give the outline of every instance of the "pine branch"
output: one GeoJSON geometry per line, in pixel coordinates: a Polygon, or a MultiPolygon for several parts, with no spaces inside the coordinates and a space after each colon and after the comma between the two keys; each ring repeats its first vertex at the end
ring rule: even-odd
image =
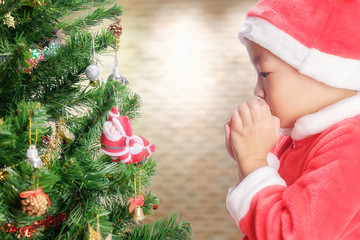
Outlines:
{"type": "Polygon", "coordinates": [[[190,225],[189,223],[184,222],[180,225],[177,221],[177,214],[172,214],[169,218],[165,218],[157,221],[155,223],[136,227],[132,233],[124,239],[131,240],[135,240],[139,239],[146,240],[164,240],[168,239],[175,240],[179,239],[180,240],[191,239],[192,235],[190,225]]]}
{"type": "Polygon", "coordinates": [[[116,4],[109,9],[105,9],[105,7],[103,6],[98,8],[92,12],[88,13],[86,16],[82,16],[71,22],[65,22],[59,25],[59,28],[63,29],[66,31],[72,31],[85,28],[89,26],[92,26],[98,23],[100,20],[105,19],[115,19],[123,13],[123,7],[119,5],[116,4]]]}
{"type": "Polygon", "coordinates": [[[48,131],[44,126],[48,120],[47,109],[38,103],[32,102],[26,102],[22,101],[17,104],[16,110],[9,115],[5,117],[4,123],[0,127],[0,140],[4,140],[0,142],[0,162],[8,166],[12,166],[25,160],[26,158],[26,153],[29,146],[29,122],[30,116],[28,111],[30,110],[32,119],[32,133],[31,137],[32,144],[35,144],[36,134],[36,130],[37,128],[38,141],[40,141],[40,137],[48,131]]]}

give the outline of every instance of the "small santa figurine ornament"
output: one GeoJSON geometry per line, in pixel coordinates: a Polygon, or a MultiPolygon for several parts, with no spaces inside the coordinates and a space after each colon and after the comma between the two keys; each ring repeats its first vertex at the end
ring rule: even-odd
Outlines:
{"type": "Polygon", "coordinates": [[[113,107],[109,114],[109,118],[104,124],[102,133],[101,138],[101,147],[103,152],[109,156],[110,156],[113,162],[118,162],[120,161],[126,163],[126,164],[137,163],[147,159],[155,150],[155,146],[149,143],[147,140],[140,136],[133,135],[130,121],[127,116],[120,116],[119,112],[117,107],[113,107]]]}

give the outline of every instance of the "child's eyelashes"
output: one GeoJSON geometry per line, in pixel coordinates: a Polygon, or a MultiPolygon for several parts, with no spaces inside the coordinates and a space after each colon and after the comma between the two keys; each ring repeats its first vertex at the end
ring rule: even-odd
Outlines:
{"type": "Polygon", "coordinates": [[[265,78],[268,76],[269,72],[260,72],[260,75],[265,78]]]}

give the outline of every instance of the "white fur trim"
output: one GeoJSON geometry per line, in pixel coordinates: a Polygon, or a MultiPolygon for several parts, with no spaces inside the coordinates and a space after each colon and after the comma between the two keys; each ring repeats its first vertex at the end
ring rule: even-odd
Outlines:
{"type": "Polygon", "coordinates": [[[150,145],[149,145],[144,148],[148,151],[149,155],[151,155],[153,153],[150,148],[150,145]]]}
{"type": "Polygon", "coordinates": [[[274,153],[269,152],[267,156],[267,162],[269,166],[273,168],[274,168],[277,172],[280,166],[280,162],[276,155],[272,154],[274,153]]]}
{"type": "Polygon", "coordinates": [[[106,121],[104,124],[103,128],[103,132],[106,138],[113,142],[115,142],[121,139],[122,137],[122,135],[115,135],[110,132],[108,124],[109,125],[113,124],[112,123],[111,121],[106,121]]]}
{"type": "Polygon", "coordinates": [[[112,121],[115,125],[118,131],[120,131],[120,132],[122,136],[126,136],[126,133],[124,129],[117,118],[113,118],[112,121]]]}
{"type": "Polygon", "coordinates": [[[355,117],[355,116],[360,114],[360,94],[355,95],[355,96],[342,100],[319,111],[315,113],[307,115],[297,120],[295,124],[291,134],[291,138],[295,140],[300,140],[312,135],[319,133],[323,131],[333,125],[347,118],[355,117]]]}
{"type": "Polygon", "coordinates": [[[129,149],[130,153],[134,155],[137,154],[138,154],[143,151],[144,147],[144,145],[143,141],[139,136],[135,135],[133,135],[132,138],[135,142],[133,146],[134,147],[129,147],[129,149]]]}
{"type": "Polygon", "coordinates": [[[143,147],[144,147],[144,143],[142,139],[138,136],[137,135],[133,135],[132,138],[135,142],[136,143],[142,144],[140,145],[143,147]]]}
{"type": "Polygon", "coordinates": [[[121,162],[126,163],[130,161],[131,159],[131,155],[129,155],[126,159],[122,160],[121,161],[121,162]]]}
{"type": "Polygon", "coordinates": [[[110,156],[113,157],[117,157],[122,156],[128,154],[129,154],[129,150],[128,148],[124,148],[124,151],[118,152],[110,152],[103,149],[102,150],[105,154],[110,156]]]}
{"type": "Polygon", "coordinates": [[[243,27],[238,35],[241,42],[244,43],[244,37],[254,42],[267,49],[287,63],[297,69],[300,73],[330,86],[360,91],[360,82],[359,78],[360,74],[360,61],[358,60],[351,59],[325,53],[313,48],[308,48],[285,32],[263,19],[255,17],[247,17],[243,27]]]}
{"type": "Polygon", "coordinates": [[[291,133],[293,128],[280,128],[280,134],[283,136],[291,136],[291,133]]]}
{"type": "Polygon", "coordinates": [[[109,112],[109,116],[114,118],[119,117],[120,117],[120,114],[118,113],[116,114],[111,111],[109,112]]]}
{"type": "Polygon", "coordinates": [[[227,197],[226,202],[227,207],[232,217],[236,222],[238,226],[241,220],[247,213],[250,207],[251,202],[254,196],[260,191],[265,188],[269,186],[278,185],[286,186],[286,182],[282,179],[274,168],[268,166],[257,169],[249,175],[237,186],[229,189],[227,197]]]}

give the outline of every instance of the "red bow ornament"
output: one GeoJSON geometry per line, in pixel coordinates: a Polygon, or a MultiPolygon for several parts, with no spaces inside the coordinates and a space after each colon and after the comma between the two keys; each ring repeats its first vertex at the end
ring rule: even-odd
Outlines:
{"type": "Polygon", "coordinates": [[[131,197],[129,200],[130,202],[129,213],[133,213],[132,212],[136,207],[137,205],[142,206],[144,205],[144,201],[143,203],[144,198],[143,195],[139,195],[139,197],[135,199],[136,198],[131,197]]]}
{"type": "Polygon", "coordinates": [[[36,197],[38,195],[42,195],[46,197],[47,198],[49,207],[51,206],[50,201],[50,199],[46,193],[44,193],[42,188],[39,188],[34,191],[25,191],[20,193],[20,197],[23,198],[25,198],[29,196],[34,196],[36,197]]]}

